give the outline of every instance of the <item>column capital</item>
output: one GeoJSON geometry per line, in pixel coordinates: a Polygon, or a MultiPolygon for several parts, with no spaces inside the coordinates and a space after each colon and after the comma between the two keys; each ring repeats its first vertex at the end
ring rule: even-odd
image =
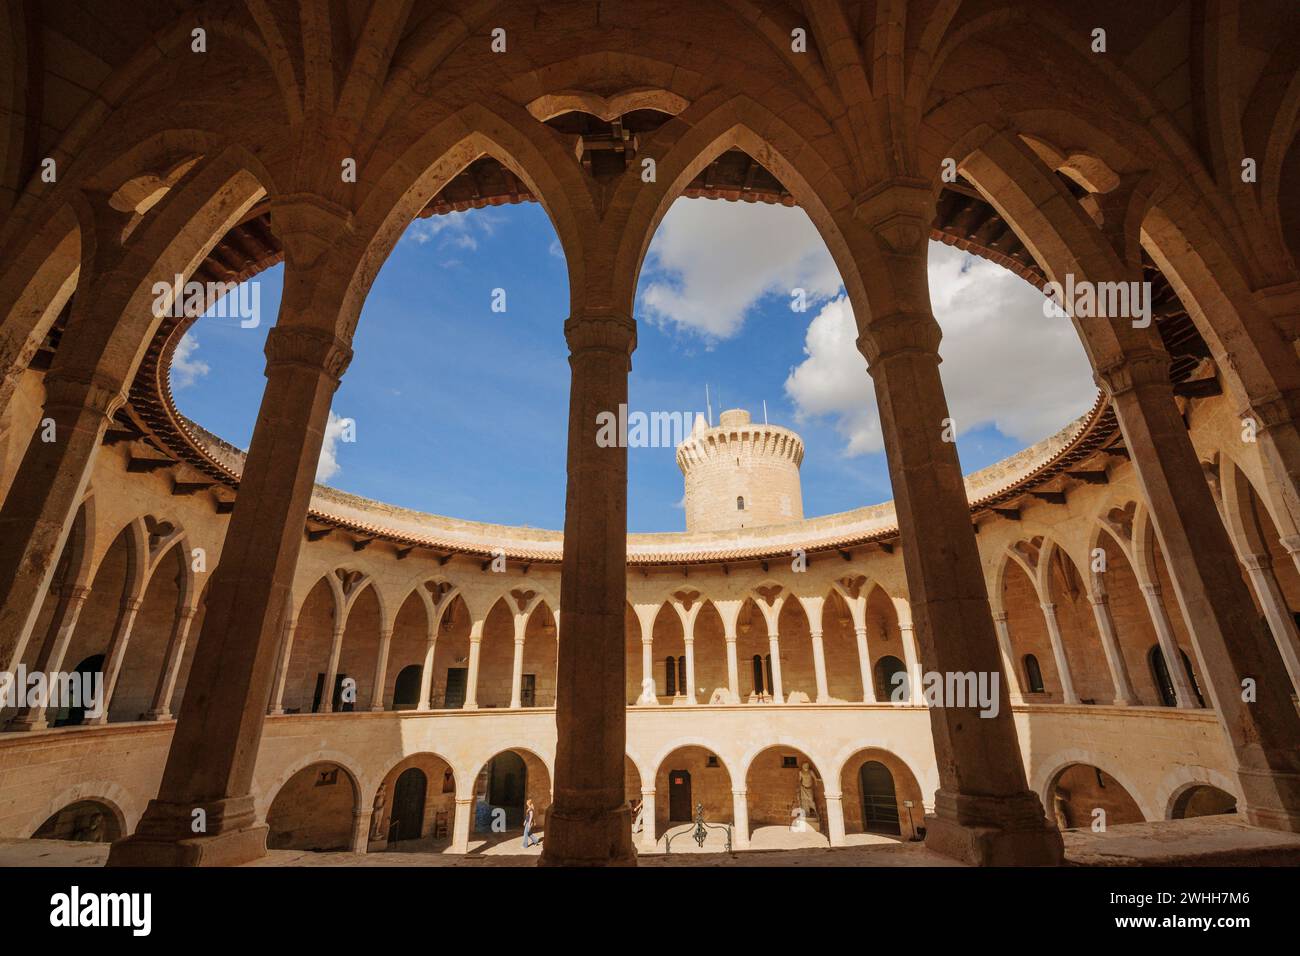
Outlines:
{"type": "Polygon", "coordinates": [[[1107,593],[1099,591],[1088,595],[1088,599],[1091,605],[1095,607],[1106,607],[1109,603],[1109,597],[1107,593]]]}
{"type": "Polygon", "coordinates": [[[353,354],[350,345],[327,331],[301,325],[284,325],[278,324],[269,331],[264,350],[267,360],[267,370],[281,365],[298,365],[325,374],[337,384],[349,365],[353,354]]]}
{"type": "Polygon", "coordinates": [[[928,181],[918,178],[900,176],[879,182],[854,199],[853,216],[869,228],[884,251],[899,255],[923,253],[935,213],[936,193],[928,181]]]}
{"type": "Polygon", "coordinates": [[[1293,390],[1288,392],[1258,397],[1248,402],[1238,413],[1241,418],[1253,418],[1261,431],[1298,420],[1300,420],[1300,390],[1293,390]]]}
{"type": "Polygon", "coordinates": [[[1140,387],[1152,385],[1169,386],[1170,356],[1166,351],[1154,349],[1142,349],[1121,357],[1116,361],[1097,370],[1095,377],[1097,384],[1111,397],[1124,394],[1140,387]]]}
{"type": "Polygon", "coordinates": [[[1160,597],[1162,590],[1160,584],[1155,582],[1140,583],[1141,590],[1146,594],[1156,598],[1160,597]]]}
{"type": "Polygon", "coordinates": [[[70,602],[77,603],[83,603],[88,599],[92,592],[92,588],[87,585],[74,585],[68,591],[68,595],[70,602]]]}
{"type": "Polygon", "coordinates": [[[1290,555],[1294,555],[1296,552],[1300,552],[1300,535],[1287,535],[1279,538],[1279,542],[1290,555]]]}
{"type": "Polygon", "coordinates": [[[189,623],[196,615],[198,610],[196,606],[187,606],[177,610],[177,619],[182,623],[189,623]]]}
{"type": "Polygon", "coordinates": [[[1003,610],[1001,611],[996,611],[992,612],[992,617],[995,622],[1003,623],[1007,622],[1009,616],[1007,611],[1003,610]]]}
{"type": "Polygon", "coordinates": [[[605,351],[630,356],[635,349],[637,340],[636,323],[630,316],[610,312],[606,313],[589,313],[570,317],[564,324],[565,337],[572,354],[587,351],[605,351]]]}
{"type": "Polygon", "coordinates": [[[298,192],[278,195],[271,200],[272,216],[276,225],[276,235],[281,241],[294,268],[309,269],[318,264],[341,239],[353,231],[353,216],[350,210],[320,194],[311,192],[298,192]]]}
{"type": "Polygon", "coordinates": [[[1040,607],[1044,613],[1050,614],[1054,614],[1056,610],[1056,604],[1053,602],[1041,602],[1040,607]]]}
{"type": "Polygon", "coordinates": [[[136,614],[143,605],[143,598],[132,598],[130,599],[124,599],[121,603],[121,610],[128,614],[136,614]]]}
{"type": "Polygon", "coordinates": [[[1243,554],[1241,557],[1241,562],[1248,570],[1255,571],[1259,571],[1268,569],[1272,567],[1273,563],[1271,556],[1267,554],[1243,554]]]}
{"type": "Polygon", "coordinates": [[[942,335],[940,327],[931,312],[898,312],[890,315],[873,318],[864,332],[856,341],[857,348],[867,361],[869,370],[883,361],[902,354],[912,353],[931,356],[938,362],[938,350],[942,335]]]}
{"type": "Polygon", "coordinates": [[[88,409],[99,413],[105,417],[110,417],[125,404],[126,399],[123,389],[99,374],[82,374],[69,370],[50,370],[43,381],[45,396],[44,408],[48,410],[73,410],[88,409]]]}

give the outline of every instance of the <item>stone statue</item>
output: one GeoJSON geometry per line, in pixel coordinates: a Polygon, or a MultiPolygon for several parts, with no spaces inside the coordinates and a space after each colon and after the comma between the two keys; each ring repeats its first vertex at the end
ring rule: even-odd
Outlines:
{"type": "Polygon", "coordinates": [[[815,818],[817,815],[814,792],[815,777],[808,762],[804,762],[799,773],[798,788],[798,805],[805,819],[815,818]]]}
{"type": "Polygon", "coordinates": [[[386,784],[381,784],[375,796],[372,811],[371,840],[380,840],[384,838],[384,812],[386,804],[386,784]]]}

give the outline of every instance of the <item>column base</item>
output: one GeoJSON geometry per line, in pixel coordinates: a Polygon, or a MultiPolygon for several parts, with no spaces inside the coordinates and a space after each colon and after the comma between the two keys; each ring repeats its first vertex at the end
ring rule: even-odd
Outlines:
{"type": "Polygon", "coordinates": [[[970,865],[981,866],[1058,866],[1064,862],[1063,841],[1058,830],[1047,821],[1039,798],[1030,791],[1003,797],[956,794],[941,790],[936,793],[934,814],[925,816],[926,848],[970,865]]]}
{"type": "Polygon", "coordinates": [[[33,716],[18,714],[10,720],[4,728],[6,732],[27,732],[48,729],[49,724],[44,714],[33,716]]]}
{"type": "Polygon", "coordinates": [[[632,841],[630,808],[625,805],[611,811],[565,811],[553,805],[547,812],[542,854],[538,864],[542,866],[597,867],[610,866],[636,866],[637,853],[632,841]]]}
{"type": "Polygon", "coordinates": [[[134,834],[112,844],[106,865],[112,867],[189,867],[238,866],[266,856],[266,839],[270,827],[255,822],[252,797],[244,797],[195,806],[164,803],[156,799],[151,801],[134,834]],[[195,834],[192,829],[193,812],[199,809],[206,811],[209,832],[195,834]]]}
{"type": "Polygon", "coordinates": [[[1238,811],[1251,825],[1283,832],[1300,833],[1300,774],[1275,771],[1261,771],[1238,768],[1237,775],[1244,797],[1238,811]]]}
{"type": "Polygon", "coordinates": [[[176,718],[167,710],[151,711],[141,715],[141,721],[152,721],[157,722],[172,721],[176,718]]]}

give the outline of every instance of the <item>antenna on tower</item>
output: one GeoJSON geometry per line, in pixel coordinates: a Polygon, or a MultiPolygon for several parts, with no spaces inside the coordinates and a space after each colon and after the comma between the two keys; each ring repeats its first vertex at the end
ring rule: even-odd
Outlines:
{"type": "Polygon", "coordinates": [[[768,425],[768,416],[766,402],[764,399],[762,403],[763,407],[764,421],[765,426],[768,425]]]}
{"type": "Polygon", "coordinates": [[[712,427],[712,411],[708,385],[706,382],[706,403],[707,419],[709,427],[712,427]]]}

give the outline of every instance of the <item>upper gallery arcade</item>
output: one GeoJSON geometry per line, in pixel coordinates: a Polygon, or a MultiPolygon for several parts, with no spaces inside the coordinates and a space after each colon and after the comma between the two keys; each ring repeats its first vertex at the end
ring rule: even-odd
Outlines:
{"type": "Polygon", "coordinates": [[[682,778],[710,818],[734,825],[738,845],[783,820],[804,762],[815,776],[815,830],[832,846],[880,825],[968,863],[1060,863],[1060,827],[1077,826],[1100,799],[1124,823],[1230,807],[1255,826],[1300,831],[1299,434],[1298,38],[1279,1],[1208,11],[1195,2],[1133,4],[864,2],[277,4],[230,2],[12,5],[2,25],[0,196],[0,668],[102,673],[108,705],[97,715],[33,706],[6,709],[5,764],[33,770],[0,781],[0,835],[114,839],[111,864],[219,864],[255,860],[270,845],[365,847],[401,805],[420,807],[414,834],[468,847],[479,801],[515,807],[526,792],[543,811],[546,864],[630,863],[680,817],[682,778]],[[381,266],[413,219],[518,201],[540,203],[553,225],[568,268],[569,312],[554,317],[570,355],[566,509],[562,533],[416,513],[313,484],[332,396],[348,370],[361,311],[381,266]],[[730,411],[677,451],[687,484],[687,533],[627,534],[627,448],[596,441],[597,416],[627,403],[638,277],[655,227],[679,197],[798,205],[815,225],[841,275],[880,412],[893,501],[804,519],[798,434],[730,411]],[[1101,394],[1085,416],[1004,461],[966,476],[942,424],[950,417],[925,266],[931,239],[996,262],[1035,286],[1146,282],[1153,322],[1071,314],[1101,394]],[[266,386],[248,450],[239,451],[176,411],[168,371],[192,315],[152,308],[159,281],[242,282],[281,262],[285,288],[266,346],[266,386]],[[998,707],[926,705],[921,683],[925,674],[998,674],[998,707]],[[651,825],[634,835],[628,798],[642,798],[651,825]]]}

